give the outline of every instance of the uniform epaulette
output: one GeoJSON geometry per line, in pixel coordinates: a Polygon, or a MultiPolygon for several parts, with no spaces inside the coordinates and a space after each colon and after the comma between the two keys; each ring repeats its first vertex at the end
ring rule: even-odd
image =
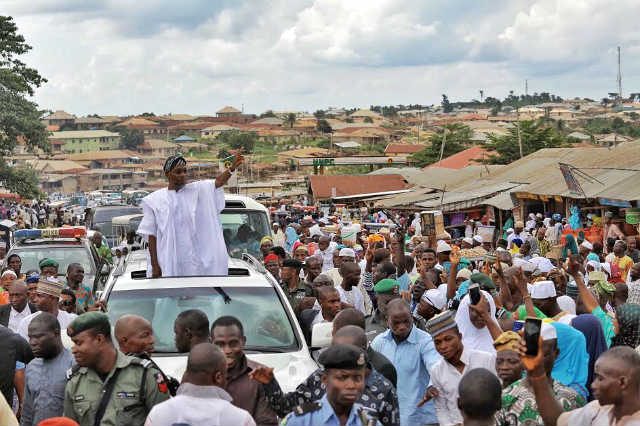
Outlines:
{"type": "Polygon", "coordinates": [[[79,371],[81,367],[77,364],[76,364],[67,370],[66,375],[66,379],[69,380],[79,371]]]}
{"type": "Polygon", "coordinates": [[[322,408],[322,406],[319,402],[315,401],[317,402],[308,402],[301,405],[297,406],[293,409],[293,413],[297,416],[300,416],[311,412],[316,411],[322,408]]]}

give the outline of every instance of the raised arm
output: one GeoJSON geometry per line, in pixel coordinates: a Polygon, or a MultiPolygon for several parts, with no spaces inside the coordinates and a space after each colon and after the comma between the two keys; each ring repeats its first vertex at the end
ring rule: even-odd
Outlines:
{"type": "Polygon", "coordinates": [[[216,188],[220,188],[226,184],[230,178],[232,174],[243,162],[244,158],[241,152],[238,152],[234,157],[232,163],[230,167],[225,169],[221,174],[217,176],[215,180],[215,184],[216,188]]]}
{"type": "Polygon", "coordinates": [[[457,275],[457,268],[460,261],[460,257],[458,251],[452,251],[450,255],[450,267],[447,284],[447,300],[451,300],[455,296],[457,289],[456,277],[457,275]]]}
{"type": "Polygon", "coordinates": [[[580,297],[584,305],[588,312],[593,312],[599,305],[598,301],[596,298],[587,287],[582,274],[579,271],[581,266],[577,255],[571,255],[568,260],[567,271],[574,279],[577,285],[580,297]]]}

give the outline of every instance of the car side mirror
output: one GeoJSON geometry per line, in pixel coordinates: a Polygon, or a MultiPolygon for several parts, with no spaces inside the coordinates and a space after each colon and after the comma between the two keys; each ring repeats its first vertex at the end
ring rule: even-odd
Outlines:
{"type": "Polygon", "coordinates": [[[323,322],[314,325],[312,329],[311,338],[311,348],[321,348],[328,347],[331,343],[332,339],[333,323],[331,322],[323,322]]]}

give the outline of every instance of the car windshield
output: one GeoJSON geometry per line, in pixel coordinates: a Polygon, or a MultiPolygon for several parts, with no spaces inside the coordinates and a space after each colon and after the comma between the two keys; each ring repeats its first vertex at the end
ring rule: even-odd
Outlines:
{"type": "Polygon", "coordinates": [[[66,274],[67,268],[70,263],[80,263],[83,267],[86,274],[96,275],[94,269],[93,271],[90,251],[87,248],[78,246],[62,247],[57,246],[55,247],[19,247],[12,251],[12,253],[18,254],[22,261],[21,271],[35,270],[39,271],[39,262],[46,257],[52,259],[59,263],[58,275],[63,276],[66,274]]]}
{"type": "Polygon", "coordinates": [[[269,287],[188,287],[167,289],[150,289],[130,291],[115,291],[110,294],[108,301],[108,313],[113,323],[124,314],[135,314],[143,316],[152,323],[155,339],[155,352],[166,353],[177,353],[174,340],[174,321],[180,312],[191,309],[199,309],[206,313],[211,325],[218,317],[228,315],[236,317],[242,322],[246,338],[246,350],[261,352],[284,352],[298,350],[298,345],[291,322],[275,290],[269,287]]]}
{"type": "Polygon", "coordinates": [[[134,214],[142,213],[142,208],[130,206],[128,208],[124,206],[120,208],[115,208],[97,209],[92,220],[92,229],[99,231],[107,238],[110,247],[114,246],[117,243],[116,238],[117,236],[114,231],[112,225],[112,219],[115,217],[134,214]]]}
{"type": "Polygon", "coordinates": [[[260,241],[263,237],[271,234],[267,216],[263,211],[230,210],[224,209],[221,215],[221,220],[225,242],[230,256],[240,258],[244,252],[260,257],[260,241]]]}

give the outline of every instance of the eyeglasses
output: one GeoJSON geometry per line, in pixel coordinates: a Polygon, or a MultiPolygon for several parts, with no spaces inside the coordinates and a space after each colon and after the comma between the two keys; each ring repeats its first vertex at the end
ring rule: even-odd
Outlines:
{"type": "Polygon", "coordinates": [[[71,300],[62,300],[60,301],[59,302],[59,306],[62,307],[69,306],[73,306],[74,304],[75,303],[71,300]]]}

